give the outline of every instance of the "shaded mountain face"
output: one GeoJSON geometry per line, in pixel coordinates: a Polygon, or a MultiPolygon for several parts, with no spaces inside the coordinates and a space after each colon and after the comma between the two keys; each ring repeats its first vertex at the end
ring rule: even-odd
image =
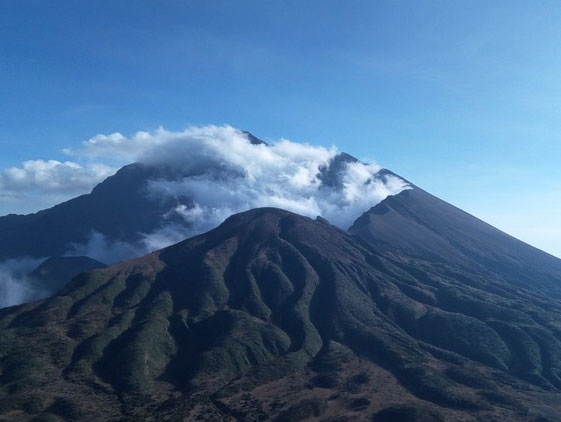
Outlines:
{"type": "Polygon", "coordinates": [[[28,215],[10,215],[0,218],[0,259],[28,256],[37,257],[66,255],[74,245],[87,243],[93,232],[102,234],[108,238],[131,242],[137,241],[141,233],[153,231],[160,223],[167,204],[162,204],[146,196],[146,182],[157,175],[157,170],[140,164],[133,164],[124,167],[115,174],[94,188],[90,194],[84,195],[37,213],[28,215]]]}
{"type": "Polygon", "coordinates": [[[73,257],[53,257],[49,258],[42,263],[28,275],[29,280],[37,290],[41,290],[46,293],[44,297],[50,296],[62,288],[75,277],[81,273],[90,270],[106,267],[106,265],[89,257],[79,256],[73,257]]]}
{"type": "Polygon", "coordinates": [[[382,253],[379,246],[328,224],[277,209],[265,208],[234,215],[214,230],[149,255],[80,275],[50,300],[0,310],[0,413],[10,420],[25,420],[36,415],[43,420],[128,420],[279,421],[318,420],[327,421],[553,421],[561,419],[561,303],[538,290],[509,286],[508,281],[470,271],[466,266],[408,256],[396,248],[382,253]]]}
{"type": "Polygon", "coordinates": [[[361,216],[348,231],[367,241],[380,252],[402,255],[435,264],[440,263],[456,267],[472,274],[494,279],[511,288],[517,287],[545,295],[552,295],[561,299],[561,260],[541,251],[514,238],[459,209],[414,186],[414,188],[389,197],[361,216]]]}

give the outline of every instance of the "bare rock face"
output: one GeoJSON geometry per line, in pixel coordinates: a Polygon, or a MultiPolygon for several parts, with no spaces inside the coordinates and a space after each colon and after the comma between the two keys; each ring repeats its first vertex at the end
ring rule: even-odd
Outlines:
{"type": "MultiPolygon", "coordinates": [[[[501,421],[552,421],[561,419],[561,303],[555,297],[558,286],[553,269],[550,281],[529,285],[530,268],[517,277],[519,265],[493,246],[493,259],[503,264],[486,271],[483,260],[477,267],[469,265],[477,256],[456,257],[455,249],[433,260],[430,247],[443,248],[448,244],[432,242],[417,255],[414,231],[408,244],[405,230],[393,245],[391,236],[377,238],[381,225],[392,229],[392,221],[375,222],[394,210],[394,197],[381,204],[391,211],[375,209],[356,223],[350,234],[327,224],[274,208],[257,209],[232,216],[214,230],[146,256],[81,274],[49,300],[0,310],[0,418],[7,420],[36,420],[359,421],[501,421]]],[[[429,227],[440,239],[445,235],[429,227]]],[[[418,225],[430,226],[419,217],[418,225]]],[[[486,242],[483,233],[476,240],[486,242]]]]}

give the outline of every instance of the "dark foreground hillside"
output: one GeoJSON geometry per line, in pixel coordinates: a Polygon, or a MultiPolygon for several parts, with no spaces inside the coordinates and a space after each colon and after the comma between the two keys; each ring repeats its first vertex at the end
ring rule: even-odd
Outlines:
{"type": "Polygon", "coordinates": [[[215,230],[138,259],[82,274],[50,300],[0,310],[0,420],[302,421],[561,421],[561,303],[536,290],[512,286],[502,279],[469,273],[465,266],[428,261],[393,252],[382,255],[371,243],[337,229],[322,220],[313,220],[270,207],[232,216],[215,230]]]}

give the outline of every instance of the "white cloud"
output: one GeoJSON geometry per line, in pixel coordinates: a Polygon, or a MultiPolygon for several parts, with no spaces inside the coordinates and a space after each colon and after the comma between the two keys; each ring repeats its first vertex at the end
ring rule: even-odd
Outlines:
{"type": "Polygon", "coordinates": [[[87,189],[114,171],[111,165],[139,162],[160,168],[158,175],[148,182],[148,194],[155,200],[174,204],[161,215],[162,226],[155,232],[140,234],[143,240],[131,246],[99,233],[92,233],[89,241],[81,245],[69,245],[68,255],[87,255],[108,263],[156,249],[211,229],[232,214],[253,208],[270,206],[281,208],[311,217],[321,216],[345,230],[358,216],[390,195],[396,194],[408,187],[404,181],[394,176],[379,175],[381,168],[375,164],[342,159],[335,147],[314,146],[282,139],[270,145],[250,142],[246,133],[229,126],[204,126],[174,132],[160,128],[152,132],[139,132],[129,137],[117,133],[106,135],[100,134],[86,141],[77,149],[64,151],[79,161],[27,161],[21,167],[4,170],[0,177],[0,195],[31,193],[39,195],[74,192],[87,189]]]}
{"type": "MultiPolygon", "coordinates": [[[[403,180],[392,176],[379,177],[379,165],[359,162],[347,162],[339,166],[338,183],[334,185],[323,181],[322,170],[330,166],[339,151],[334,147],[314,146],[282,139],[270,145],[250,143],[244,132],[229,126],[191,127],[183,131],[174,132],[160,128],[152,132],[141,131],[129,137],[116,133],[106,135],[100,134],[82,143],[81,148],[65,151],[71,155],[92,160],[121,160],[125,162],[138,162],[172,169],[173,176],[149,181],[149,193],[155,197],[190,198],[190,204],[181,203],[168,211],[164,217],[182,216],[190,226],[189,234],[194,235],[214,227],[231,214],[257,207],[274,206],[312,217],[319,215],[346,229],[360,214],[390,195],[398,193],[408,187],[403,180]]],[[[163,239],[173,231],[164,229],[157,234],[146,234],[146,244],[162,246],[169,243],[163,239]]]]}
{"type": "Polygon", "coordinates": [[[0,262],[0,308],[15,305],[45,297],[48,293],[32,283],[28,276],[29,273],[41,263],[44,259],[21,258],[19,259],[12,259],[0,262]]]}
{"type": "Polygon", "coordinates": [[[138,161],[150,164],[180,165],[186,171],[200,168],[200,163],[193,159],[192,153],[204,160],[210,159],[245,168],[251,175],[267,164],[275,167],[287,165],[292,158],[299,157],[304,160],[319,160],[326,161],[336,153],[336,148],[318,147],[282,139],[274,145],[274,150],[263,144],[257,145],[250,144],[244,132],[230,126],[205,126],[203,127],[192,127],[182,131],[173,132],[160,128],[152,132],[140,131],[128,138],[118,133],[106,135],[99,134],[86,141],[77,149],[65,149],[66,154],[79,157],[111,159],[119,159],[127,163],[138,161]]]}
{"type": "Polygon", "coordinates": [[[0,187],[3,191],[10,192],[26,190],[37,190],[55,192],[79,191],[92,186],[92,183],[96,183],[112,174],[115,170],[108,166],[100,163],[96,163],[84,166],[72,161],[61,162],[56,160],[30,160],[22,163],[20,167],[12,167],[4,170],[0,175],[0,187]]]}
{"type": "Polygon", "coordinates": [[[24,162],[18,167],[7,168],[0,173],[0,197],[2,201],[0,212],[16,210],[21,211],[35,210],[36,205],[51,206],[57,203],[71,198],[79,194],[88,192],[91,188],[104,179],[115,172],[114,168],[99,162],[85,165],[70,161],[63,162],[55,160],[30,160],[24,162]]]}
{"type": "Polygon", "coordinates": [[[271,206],[281,208],[312,217],[320,215],[342,228],[347,228],[360,214],[390,195],[396,194],[407,188],[406,183],[395,176],[379,176],[379,165],[359,162],[345,162],[339,165],[338,183],[330,184],[325,182],[325,171],[337,156],[337,149],[298,143],[283,139],[271,145],[250,143],[244,133],[231,127],[210,126],[190,129],[182,132],[170,132],[160,128],[152,133],[140,132],[127,139],[120,135],[98,136],[84,143],[83,148],[75,153],[95,157],[105,154],[112,154],[153,165],[164,165],[177,170],[172,177],[153,180],[149,183],[149,192],[155,197],[190,198],[189,206],[182,204],[169,210],[166,217],[175,214],[184,218],[191,226],[190,234],[198,234],[215,226],[231,214],[257,207],[271,206]]]}

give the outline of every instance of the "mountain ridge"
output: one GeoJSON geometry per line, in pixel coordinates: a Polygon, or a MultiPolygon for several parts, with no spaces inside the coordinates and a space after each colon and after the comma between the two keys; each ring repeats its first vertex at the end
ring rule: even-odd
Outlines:
{"type": "Polygon", "coordinates": [[[362,237],[380,249],[387,249],[430,260],[451,262],[468,267],[478,266],[482,273],[490,272],[507,273],[512,266],[516,268],[513,279],[521,279],[528,285],[539,283],[547,287],[547,291],[561,298],[561,260],[517,239],[479,219],[415,186],[394,196],[390,196],[357,219],[349,231],[362,237]]]}
{"type": "Polygon", "coordinates": [[[17,419],[28,415],[69,419],[106,419],[164,417],[174,420],[341,420],[352,415],[353,420],[390,420],[391,415],[404,415],[414,421],[459,418],[466,420],[554,420],[561,412],[561,352],[561,328],[555,322],[561,314],[561,304],[538,293],[503,292],[477,274],[462,273],[455,265],[427,267],[426,262],[395,254],[382,255],[364,240],[318,219],[314,220],[275,208],[261,208],[234,215],[215,229],[146,256],[80,275],[51,299],[0,311],[0,379],[0,411],[17,419]],[[468,274],[474,278],[466,285],[468,274]]]}

